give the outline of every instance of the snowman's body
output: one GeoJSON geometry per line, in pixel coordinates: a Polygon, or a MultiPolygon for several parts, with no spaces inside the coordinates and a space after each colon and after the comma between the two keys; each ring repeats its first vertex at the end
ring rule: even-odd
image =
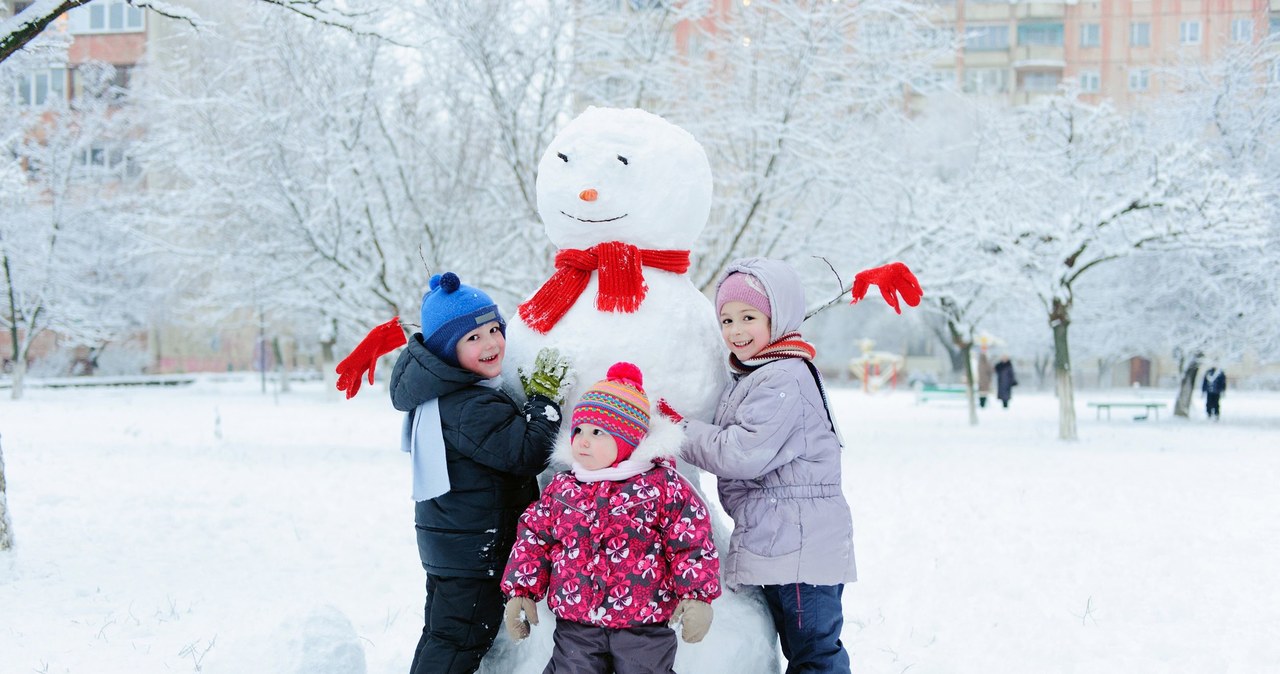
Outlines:
{"type": "MultiPolygon", "coordinates": [[[[710,165],[702,148],[690,134],[655,115],[639,110],[590,108],[562,130],[541,159],[537,184],[539,210],[549,238],[561,249],[587,250],[608,242],[622,242],[633,256],[643,250],[688,251],[706,224],[712,192],[710,165]]],[[[527,302],[508,327],[505,373],[512,378],[519,367],[529,371],[540,348],[555,347],[572,363],[576,383],[568,393],[566,410],[584,389],[603,377],[610,365],[620,360],[637,364],[643,373],[646,391],[654,405],[661,397],[686,416],[710,421],[728,378],[725,351],[712,305],[685,274],[646,266],[643,270],[643,298],[634,310],[608,311],[596,308],[602,271],[592,271],[583,291],[550,327],[527,302]]],[[[700,644],[679,643],[675,669],[690,672],[774,673],[779,669],[775,630],[759,592],[727,590],[713,605],[716,618],[706,638],[700,644]]],[[[523,643],[513,644],[503,634],[485,662],[484,672],[540,672],[550,657],[555,620],[543,601],[539,605],[542,622],[523,643]]],[[[685,462],[679,466],[714,511],[717,546],[726,551],[732,523],[719,507],[712,479],[685,462]]]]}
{"type": "Polygon", "coordinates": [[[684,276],[665,271],[645,269],[648,290],[642,304],[634,313],[606,313],[598,311],[593,304],[600,281],[593,275],[580,299],[547,334],[539,334],[520,321],[513,321],[508,328],[508,363],[530,363],[541,348],[550,346],[559,350],[573,366],[575,384],[567,400],[576,400],[579,392],[604,377],[609,366],[621,360],[635,363],[643,373],[646,390],[654,401],[661,396],[677,410],[693,418],[710,420],[727,379],[726,356],[710,302],[684,276]]]}

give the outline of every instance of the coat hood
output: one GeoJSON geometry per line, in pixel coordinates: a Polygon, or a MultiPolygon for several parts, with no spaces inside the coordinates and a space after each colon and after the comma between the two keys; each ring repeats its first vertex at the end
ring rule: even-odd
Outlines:
{"type": "Polygon", "coordinates": [[[403,392],[406,406],[410,400],[417,400],[410,407],[440,397],[483,381],[481,376],[464,368],[449,364],[426,348],[421,333],[415,333],[406,346],[406,352],[397,362],[392,379],[392,392],[393,404],[403,392]],[[407,377],[403,376],[410,370],[416,370],[407,377]],[[404,390],[411,381],[411,390],[404,390]]]}
{"type": "MultiPolygon", "coordinates": [[[[630,458],[635,460],[652,461],[663,458],[676,458],[684,438],[684,432],[681,427],[661,414],[651,414],[649,429],[646,435],[638,444],[630,458]]],[[[572,428],[566,423],[557,437],[551,461],[563,467],[571,467],[573,462],[571,439],[572,428]]]]}
{"type": "Polygon", "coordinates": [[[798,273],[788,264],[779,260],[757,257],[737,259],[731,263],[722,274],[717,282],[717,294],[721,285],[730,274],[737,272],[749,274],[760,280],[765,289],[765,293],[769,300],[772,316],[770,320],[770,340],[775,341],[785,334],[798,331],[805,317],[805,301],[804,288],[798,273]]]}

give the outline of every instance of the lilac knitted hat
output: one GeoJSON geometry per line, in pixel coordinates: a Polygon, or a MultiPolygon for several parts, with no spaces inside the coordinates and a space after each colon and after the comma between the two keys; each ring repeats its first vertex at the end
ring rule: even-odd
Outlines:
{"type": "Polygon", "coordinates": [[[716,302],[717,315],[721,312],[725,304],[732,301],[740,301],[757,309],[767,317],[772,318],[770,301],[760,280],[750,274],[735,272],[726,277],[717,289],[716,302]]]}

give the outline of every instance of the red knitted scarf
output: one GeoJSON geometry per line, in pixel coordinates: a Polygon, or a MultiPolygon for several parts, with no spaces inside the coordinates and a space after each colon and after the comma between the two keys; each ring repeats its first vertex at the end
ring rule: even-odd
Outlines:
{"type": "Polygon", "coordinates": [[[816,355],[816,350],[814,346],[804,340],[799,332],[789,332],[762,348],[756,355],[744,361],[739,360],[736,355],[730,354],[730,366],[737,373],[746,374],[768,363],[787,358],[801,358],[811,362],[816,355]]]}
{"type": "Polygon", "coordinates": [[[545,334],[564,316],[584,291],[594,270],[599,272],[599,283],[595,305],[601,311],[632,313],[638,309],[647,292],[642,267],[649,267],[682,274],[689,268],[689,250],[650,250],[611,240],[585,250],[561,249],[555,257],[556,271],[531,298],[518,307],[518,315],[534,331],[545,334]]]}

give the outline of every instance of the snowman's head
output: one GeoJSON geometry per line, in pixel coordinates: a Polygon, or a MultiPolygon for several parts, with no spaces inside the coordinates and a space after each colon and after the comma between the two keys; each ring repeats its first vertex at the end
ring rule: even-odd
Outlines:
{"type": "Polygon", "coordinates": [[[553,140],[540,161],[537,182],[538,207],[548,236],[558,248],[585,248],[607,241],[619,241],[643,248],[664,249],[689,249],[706,224],[713,192],[710,165],[702,147],[689,132],[641,109],[589,108],[568,124],[553,140]]]}

